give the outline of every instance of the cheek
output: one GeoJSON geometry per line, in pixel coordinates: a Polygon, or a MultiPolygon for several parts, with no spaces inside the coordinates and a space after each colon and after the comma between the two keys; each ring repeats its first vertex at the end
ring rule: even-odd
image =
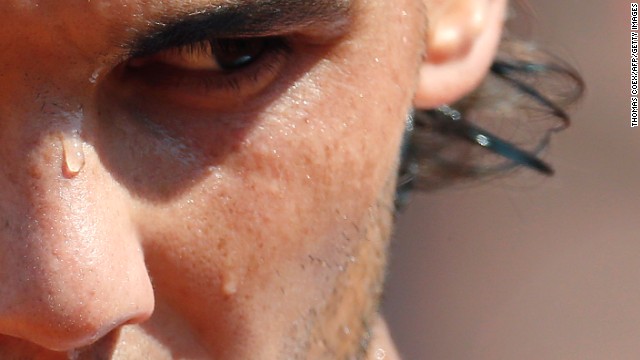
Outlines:
{"type": "MultiPolygon", "coordinates": [[[[104,154],[119,154],[105,160],[123,183],[141,197],[134,211],[158,298],[169,301],[183,313],[204,327],[213,316],[218,328],[241,327],[247,322],[276,321],[265,314],[278,314],[284,330],[290,326],[286,322],[309,309],[310,305],[328,297],[341,267],[349,262],[367,234],[367,224],[371,223],[372,209],[393,207],[391,196],[400,139],[409,106],[419,59],[417,36],[400,43],[354,32],[354,41],[346,41],[306,68],[301,75],[283,87],[272,101],[229,114],[212,117],[145,109],[149,122],[140,121],[141,116],[127,115],[136,119],[106,124],[103,133],[111,133],[101,146],[104,154]]],[[[116,119],[132,112],[128,107],[105,106],[105,111],[121,111],[104,118],[116,119]]],[[[387,29],[390,39],[402,39],[403,28],[387,29]]],[[[388,12],[401,16],[401,9],[388,12]]]]}
{"type": "MultiPolygon", "coordinates": [[[[370,209],[382,201],[391,210],[392,199],[380,197],[384,188],[393,182],[400,139],[414,84],[413,76],[419,60],[417,38],[408,37],[403,26],[396,29],[387,29],[388,37],[381,40],[368,36],[359,42],[346,41],[281,90],[277,99],[259,108],[253,107],[232,115],[218,116],[213,122],[198,117],[181,115],[185,122],[166,126],[191,154],[194,163],[185,167],[179,164],[168,165],[162,172],[170,172],[174,176],[187,172],[183,187],[172,196],[170,205],[143,206],[147,231],[172,240],[165,246],[181,251],[192,260],[193,273],[201,276],[207,268],[211,279],[222,285],[230,267],[244,279],[249,272],[258,280],[271,276],[274,268],[309,261],[308,255],[320,252],[325,254],[350,253],[336,250],[341,238],[362,238],[357,228],[366,221],[370,209]],[[404,39],[404,43],[396,43],[394,39],[404,39]]],[[[175,117],[158,115],[161,124],[170,124],[175,117]]],[[[158,161],[136,161],[160,167],[164,166],[158,161]]],[[[140,176],[156,171],[150,168],[139,172],[140,176]]],[[[402,10],[388,12],[401,18],[402,10]]]]}

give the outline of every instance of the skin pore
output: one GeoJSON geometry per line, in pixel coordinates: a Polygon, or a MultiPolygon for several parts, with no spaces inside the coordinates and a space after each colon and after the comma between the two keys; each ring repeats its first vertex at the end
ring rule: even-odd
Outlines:
{"type": "MultiPolygon", "coordinates": [[[[174,359],[338,359],[357,358],[396,357],[384,325],[377,312],[392,221],[396,171],[401,138],[412,100],[438,84],[423,84],[418,73],[478,60],[463,57],[475,46],[456,47],[433,64],[424,63],[426,8],[440,9],[446,2],[350,0],[286,1],[148,0],[7,0],[0,2],[0,41],[6,49],[0,57],[0,162],[0,359],[174,359]],[[251,55],[228,64],[210,54],[215,51],[251,55]],[[222,43],[213,40],[249,36],[258,42],[222,43]],[[224,20],[229,26],[212,26],[224,20]]],[[[504,2],[486,0],[493,7],[504,2]]]]}

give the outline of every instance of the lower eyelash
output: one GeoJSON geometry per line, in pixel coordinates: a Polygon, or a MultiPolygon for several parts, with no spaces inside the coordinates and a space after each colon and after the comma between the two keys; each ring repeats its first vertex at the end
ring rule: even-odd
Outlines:
{"type": "Polygon", "coordinates": [[[264,77],[276,76],[281,69],[289,52],[287,48],[281,47],[267,50],[268,53],[261,55],[261,58],[240,71],[221,72],[219,76],[204,77],[199,79],[207,90],[211,91],[229,89],[236,91],[241,91],[243,86],[249,86],[252,84],[260,83],[264,77]]]}

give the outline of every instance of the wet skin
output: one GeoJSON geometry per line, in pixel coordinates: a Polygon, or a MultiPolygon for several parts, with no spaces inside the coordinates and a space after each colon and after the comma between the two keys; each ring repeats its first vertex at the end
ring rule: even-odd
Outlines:
{"type": "Polygon", "coordinates": [[[340,358],[364,352],[371,337],[368,330],[375,321],[390,223],[399,144],[421,60],[424,15],[417,0],[336,2],[330,15],[251,28],[251,37],[276,37],[249,64],[230,71],[209,70],[210,60],[199,53],[187,56],[141,43],[172,22],[215,9],[219,1],[183,1],[103,0],[31,1],[5,0],[0,3],[0,81],[0,287],[0,359],[111,358],[206,358],[227,359],[340,358]],[[137,44],[148,46],[136,53],[137,44]]]}

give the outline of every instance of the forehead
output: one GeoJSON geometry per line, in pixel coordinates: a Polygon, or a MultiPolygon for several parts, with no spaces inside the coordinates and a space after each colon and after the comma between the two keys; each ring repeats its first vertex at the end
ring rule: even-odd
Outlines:
{"type": "Polygon", "coordinates": [[[128,38],[134,38],[188,20],[192,22],[202,20],[199,28],[187,31],[201,31],[204,26],[214,35],[225,36],[259,35],[264,36],[281,32],[292,32],[300,28],[329,23],[333,23],[351,13],[352,0],[212,0],[166,0],[162,1],[144,0],[8,0],[0,2],[0,26],[15,39],[28,35],[32,39],[44,34],[49,36],[56,42],[60,42],[62,37],[67,44],[76,44],[79,49],[96,42],[108,43],[112,45],[120,44],[128,38]]]}
{"type": "Polygon", "coordinates": [[[281,11],[302,11],[328,15],[333,12],[347,9],[351,7],[352,0],[202,0],[82,0],[4,0],[0,3],[1,17],[16,14],[41,15],[60,15],[65,13],[82,11],[86,16],[138,18],[142,16],[162,16],[162,14],[193,14],[218,8],[250,8],[259,13],[269,12],[274,15],[281,11]]]}

